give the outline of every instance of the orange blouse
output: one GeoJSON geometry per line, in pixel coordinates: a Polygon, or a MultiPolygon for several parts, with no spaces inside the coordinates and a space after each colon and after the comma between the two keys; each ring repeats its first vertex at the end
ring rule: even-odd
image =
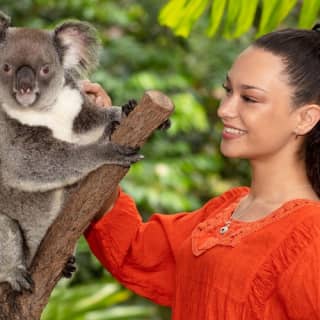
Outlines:
{"type": "Polygon", "coordinates": [[[233,221],[225,233],[220,232],[236,206],[249,191],[248,187],[236,187],[211,200],[201,208],[191,213],[183,213],[170,215],[154,214],[148,222],[143,223],[133,200],[122,191],[112,210],[97,222],[93,223],[86,232],[86,238],[93,252],[107,269],[124,285],[138,294],[148,298],[157,303],[172,307],[174,320],[240,320],[271,319],[279,320],[290,319],[309,320],[320,319],[320,202],[304,199],[297,199],[289,201],[262,219],[252,222],[233,221]]]}

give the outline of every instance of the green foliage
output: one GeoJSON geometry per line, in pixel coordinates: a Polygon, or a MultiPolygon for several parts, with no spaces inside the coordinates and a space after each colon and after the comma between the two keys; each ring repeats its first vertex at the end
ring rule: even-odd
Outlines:
{"type": "Polygon", "coordinates": [[[307,0],[303,1],[291,0],[213,0],[209,1],[205,0],[170,0],[162,9],[159,15],[159,23],[172,29],[177,36],[188,37],[192,28],[198,21],[201,15],[205,14],[207,17],[209,11],[210,19],[207,29],[207,34],[211,37],[217,34],[220,26],[223,25],[222,32],[226,39],[231,39],[238,38],[247,32],[251,28],[256,30],[256,36],[260,36],[275,29],[278,26],[288,17],[289,12],[296,16],[302,2],[302,7],[299,17],[299,27],[305,28],[309,28],[315,23],[319,13],[320,5],[320,0],[307,0]]]}
{"type": "Polygon", "coordinates": [[[156,314],[156,310],[155,306],[147,306],[139,305],[133,306],[126,304],[116,305],[127,301],[133,295],[128,290],[124,289],[117,283],[113,279],[105,277],[97,282],[81,285],[77,285],[69,288],[63,283],[66,281],[61,281],[57,287],[53,291],[50,302],[47,306],[42,315],[40,320],[96,320],[100,319],[107,320],[119,320],[117,319],[135,320],[152,317],[156,314]]]}
{"type": "Polygon", "coordinates": [[[278,26],[283,19],[287,16],[294,6],[298,0],[284,0],[280,1],[276,0],[262,0],[262,11],[259,29],[257,36],[260,36],[265,33],[272,30],[278,26]]]}
{"type": "Polygon", "coordinates": [[[298,22],[299,27],[304,28],[311,28],[318,16],[319,11],[320,7],[320,1],[318,0],[309,0],[307,1],[303,1],[302,4],[301,13],[299,19],[299,24],[298,22]]]}

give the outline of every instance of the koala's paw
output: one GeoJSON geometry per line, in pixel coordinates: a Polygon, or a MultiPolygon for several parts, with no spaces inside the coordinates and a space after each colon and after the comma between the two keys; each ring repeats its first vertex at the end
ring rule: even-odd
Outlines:
{"type": "Polygon", "coordinates": [[[125,104],[121,106],[122,110],[122,113],[126,115],[127,117],[131,111],[132,113],[132,111],[137,105],[137,101],[133,99],[130,100],[125,104]]]}
{"type": "Polygon", "coordinates": [[[157,129],[160,130],[166,130],[170,128],[171,124],[171,121],[172,120],[168,119],[162,123],[157,129]]]}
{"type": "Polygon", "coordinates": [[[130,167],[131,164],[143,159],[142,155],[138,154],[139,148],[135,147],[130,147],[125,145],[121,145],[113,142],[107,141],[109,142],[104,142],[99,145],[99,153],[103,160],[105,164],[112,164],[119,165],[125,167],[130,167]]]}
{"type": "Polygon", "coordinates": [[[112,123],[111,121],[110,128],[110,133],[109,138],[110,138],[112,134],[120,124],[120,122],[118,121],[113,121],[112,123]]]}
{"type": "Polygon", "coordinates": [[[121,157],[119,162],[118,164],[125,167],[130,167],[130,165],[144,158],[143,155],[139,154],[138,153],[140,149],[139,147],[131,147],[123,145],[117,145],[117,150],[119,153],[121,157]]]}
{"type": "Polygon", "coordinates": [[[71,278],[73,273],[75,272],[77,268],[76,267],[75,262],[76,264],[76,260],[74,255],[71,255],[68,259],[65,265],[63,270],[62,271],[62,276],[66,278],[71,278]]]}
{"type": "Polygon", "coordinates": [[[11,286],[14,291],[16,291],[20,292],[24,289],[29,291],[31,292],[33,291],[34,283],[31,277],[31,276],[23,264],[16,267],[9,270],[11,271],[7,274],[7,275],[6,279],[4,281],[8,282],[11,286]]]}

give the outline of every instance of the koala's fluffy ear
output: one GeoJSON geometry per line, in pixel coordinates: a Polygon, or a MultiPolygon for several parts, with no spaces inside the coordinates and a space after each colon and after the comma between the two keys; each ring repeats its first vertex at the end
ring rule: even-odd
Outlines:
{"type": "Polygon", "coordinates": [[[64,69],[70,72],[77,77],[84,77],[93,69],[98,65],[98,54],[100,45],[95,28],[89,24],[84,22],[70,21],[71,22],[66,22],[58,26],[54,31],[54,41],[61,59],[64,69]]]}
{"type": "Polygon", "coordinates": [[[6,33],[9,27],[11,22],[11,18],[1,11],[0,12],[0,41],[3,41],[6,35],[6,33]]]}

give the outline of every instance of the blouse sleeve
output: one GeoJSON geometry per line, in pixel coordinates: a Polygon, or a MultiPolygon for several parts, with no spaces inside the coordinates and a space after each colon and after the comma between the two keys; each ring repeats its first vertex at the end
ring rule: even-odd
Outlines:
{"type": "Polygon", "coordinates": [[[119,196],[112,210],[102,217],[99,221],[92,223],[86,231],[85,236],[92,251],[103,265],[116,278],[128,288],[140,295],[146,297],[159,304],[170,306],[174,287],[174,275],[176,250],[191,233],[195,226],[204,219],[206,212],[206,205],[193,213],[182,213],[170,215],[158,214],[152,215],[148,222],[143,223],[140,215],[132,198],[120,190],[119,196]]]}
{"type": "Polygon", "coordinates": [[[287,271],[280,277],[279,288],[280,296],[285,306],[289,319],[296,320],[320,320],[320,236],[316,236],[313,240],[299,257],[297,261],[287,269],[287,271]]]}

